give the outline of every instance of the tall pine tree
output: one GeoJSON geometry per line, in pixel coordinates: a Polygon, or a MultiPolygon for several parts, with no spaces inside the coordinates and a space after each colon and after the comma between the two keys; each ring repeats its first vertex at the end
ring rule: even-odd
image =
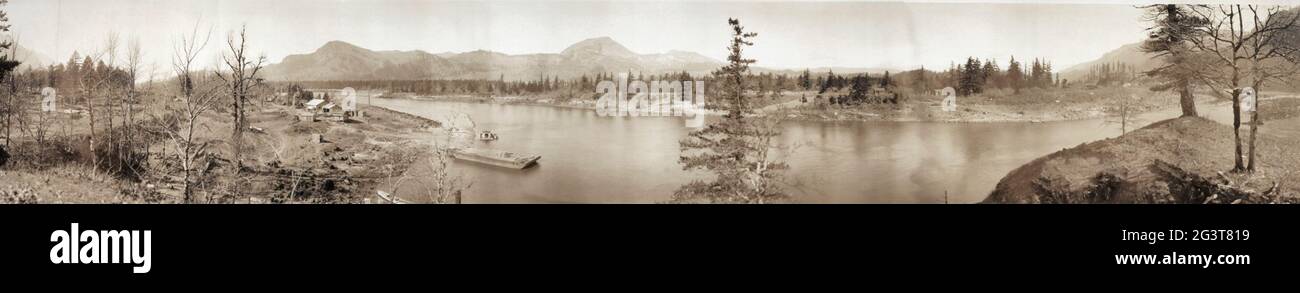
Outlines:
{"type": "MultiPolygon", "coordinates": [[[[15,68],[21,64],[14,55],[15,50],[14,46],[16,45],[13,41],[9,40],[0,41],[0,52],[4,52],[0,56],[0,79],[3,79],[9,75],[15,68]]],[[[11,25],[9,24],[6,11],[0,9],[0,29],[0,33],[7,33],[10,31],[11,25]]],[[[8,0],[0,0],[0,8],[6,5],[8,4],[8,0]]]]}
{"type": "Polygon", "coordinates": [[[1019,93],[1020,89],[1024,86],[1024,76],[1022,67],[1020,63],[1014,59],[1014,56],[1011,56],[1007,70],[1007,81],[1008,85],[1013,89],[1015,93],[1019,93]]]}
{"type": "Polygon", "coordinates": [[[738,20],[729,18],[728,23],[732,29],[731,44],[729,48],[728,64],[714,72],[715,84],[720,86],[719,95],[707,103],[704,108],[727,113],[720,119],[711,121],[702,129],[692,132],[680,142],[683,153],[679,160],[687,170],[707,170],[715,175],[712,181],[697,180],[682,186],[674,193],[673,200],[680,202],[739,203],[767,203],[781,201],[789,198],[778,184],[781,170],[785,169],[787,165],[772,160],[773,140],[779,134],[776,120],[753,115],[753,98],[747,91],[753,87],[746,78],[750,65],[756,60],[743,58],[743,48],[754,45],[751,40],[758,34],[745,31],[738,20]]]}
{"type": "Polygon", "coordinates": [[[1160,4],[1140,7],[1146,10],[1146,19],[1152,22],[1153,26],[1148,28],[1149,36],[1142,44],[1141,48],[1143,52],[1152,53],[1153,58],[1163,58],[1163,65],[1147,72],[1147,75],[1163,81],[1151,89],[1158,91],[1175,91],[1179,93],[1182,116],[1197,116],[1197,111],[1191,87],[1197,73],[1190,63],[1190,58],[1192,47],[1189,43],[1189,38],[1195,37],[1196,27],[1202,23],[1198,18],[1190,15],[1186,8],[1176,4],[1160,4]]]}
{"type": "Polygon", "coordinates": [[[957,89],[959,95],[966,96],[981,93],[983,69],[979,60],[973,57],[969,57],[960,73],[959,87],[957,89]]]}

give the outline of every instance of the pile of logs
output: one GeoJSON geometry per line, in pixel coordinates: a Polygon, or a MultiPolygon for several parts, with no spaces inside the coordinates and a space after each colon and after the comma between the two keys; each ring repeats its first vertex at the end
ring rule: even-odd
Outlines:
{"type": "Polygon", "coordinates": [[[1187,171],[1175,165],[1157,159],[1151,166],[1152,170],[1160,179],[1168,184],[1170,193],[1177,203],[1204,204],[1230,204],[1253,203],[1278,203],[1282,201],[1279,190],[1279,184],[1275,182],[1266,190],[1262,192],[1237,186],[1233,181],[1221,172],[1215,177],[1208,177],[1187,171]]]}

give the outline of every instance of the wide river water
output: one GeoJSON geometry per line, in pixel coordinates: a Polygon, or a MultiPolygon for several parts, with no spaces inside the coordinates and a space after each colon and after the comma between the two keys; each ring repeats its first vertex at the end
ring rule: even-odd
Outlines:
{"type": "MultiPolygon", "coordinates": [[[[1083,143],[1120,135],[1119,125],[1093,120],[1033,123],[852,122],[785,122],[780,144],[789,148],[783,158],[790,166],[785,178],[796,203],[971,203],[983,200],[1006,173],[1036,158],[1083,143]]],[[[374,98],[372,104],[441,121],[457,113],[469,114],[478,129],[498,132],[500,140],[478,144],[482,147],[542,155],[539,166],[524,170],[512,170],[459,161],[453,164],[454,171],[473,183],[462,200],[468,203],[650,203],[667,201],[676,188],[696,178],[707,178],[703,173],[683,171],[679,162],[679,142],[690,130],[679,117],[601,117],[589,110],[545,106],[493,104],[374,98]]],[[[1177,116],[1177,108],[1143,115],[1146,123],[1177,116]]],[[[1224,108],[1217,105],[1198,105],[1205,111],[1224,108]]],[[[1209,115],[1219,121],[1223,115],[1209,115]]]]}

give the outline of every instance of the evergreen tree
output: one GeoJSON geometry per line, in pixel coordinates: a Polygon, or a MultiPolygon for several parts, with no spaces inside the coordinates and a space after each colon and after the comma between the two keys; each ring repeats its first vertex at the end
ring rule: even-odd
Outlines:
{"type": "Polygon", "coordinates": [[[1019,93],[1019,90],[1023,87],[1024,83],[1024,77],[1023,70],[1020,63],[1014,59],[1014,56],[1011,56],[1008,67],[1007,72],[1007,81],[1008,85],[1013,89],[1015,93],[1019,93]]]}
{"type": "Polygon", "coordinates": [[[770,154],[773,140],[779,134],[775,120],[753,115],[754,104],[747,91],[752,85],[745,78],[750,66],[756,60],[743,58],[743,47],[753,46],[751,39],[757,36],[752,32],[746,32],[737,19],[728,19],[732,32],[727,65],[714,72],[714,76],[720,89],[718,97],[705,104],[706,109],[727,112],[721,119],[710,121],[703,129],[691,132],[680,144],[683,151],[680,161],[687,170],[699,169],[709,171],[715,175],[711,181],[698,180],[682,186],[673,196],[674,201],[685,202],[746,203],[766,203],[779,201],[788,198],[777,184],[781,170],[787,168],[785,164],[773,161],[770,154]]]}
{"type": "Polygon", "coordinates": [[[921,65],[920,69],[916,70],[913,75],[912,86],[913,92],[920,93],[924,91],[929,88],[927,75],[925,67],[921,65]]]}
{"type": "Polygon", "coordinates": [[[967,60],[960,75],[959,87],[957,89],[959,95],[966,96],[977,94],[981,92],[982,81],[981,78],[983,70],[979,60],[973,57],[967,58],[967,60]]]}
{"type": "Polygon", "coordinates": [[[1043,87],[1050,87],[1053,83],[1053,71],[1052,67],[1051,62],[1044,59],[1042,67],[1043,74],[1042,72],[1043,78],[1043,87]]]}
{"type": "Polygon", "coordinates": [[[74,73],[79,72],[80,68],[81,57],[78,51],[74,51],[67,62],[65,68],[70,72],[74,73]]]}
{"type": "Polygon", "coordinates": [[[850,80],[850,93],[847,99],[847,105],[855,105],[860,104],[866,101],[872,87],[869,77],[865,76],[865,74],[859,74],[850,80]]]}
{"type": "Polygon", "coordinates": [[[828,70],[827,85],[826,87],[835,88],[841,87],[840,86],[838,80],[833,70],[828,70]]]}
{"type": "Polygon", "coordinates": [[[963,64],[956,64],[950,72],[949,77],[949,83],[952,87],[956,88],[960,88],[962,77],[964,73],[963,64]]]}
{"type": "MultiPolygon", "coordinates": [[[[17,56],[13,56],[13,48],[15,45],[12,40],[7,40],[3,41],[0,41],[0,52],[5,53],[0,56],[0,79],[3,79],[8,76],[15,68],[21,64],[17,59],[17,56]]],[[[2,9],[0,9],[0,33],[4,33],[7,34],[10,30],[11,26],[7,17],[7,12],[2,9]]],[[[8,0],[0,0],[0,8],[4,6],[8,4],[8,0]]]]}
{"type": "Polygon", "coordinates": [[[96,72],[95,63],[91,56],[86,55],[81,63],[81,67],[80,71],[83,77],[95,76],[96,72]]]}
{"type": "Polygon", "coordinates": [[[1000,70],[997,66],[995,61],[986,59],[983,65],[981,75],[983,83],[980,85],[985,88],[990,88],[997,87],[997,83],[996,80],[999,79],[1000,70]]]}
{"type": "Polygon", "coordinates": [[[1042,68],[1038,58],[1035,58],[1031,64],[1030,71],[1029,79],[1029,83],[1031,87],[1040,87],[1041,73],[1042,68]]]}
{"type": "Polygon", "coordinates": [[[1151,89],[1158,91],[1175,91],[1179,93],[1182,116],[1197,116],[1197,111],[1191,87],[1196,73],[1190,64],[1192,46],[1188,43],[1190,38],[1195,37],[1196,26],[1200,25],[1201,20],[1189,14],[1186,8],[1181,5],[1173,4],[1162,4],[1139,7],[1146,10],[1146,20],[1153,22],[1153,26],[1148,29],[1149,37],[1142,44],[1141,51],[1152,54],[1154,58],[1163,58],[1163,65],[1147,72],[1147,75],[1158,79],[1162,82],[1151,89]]]}
{"type": "Polygon", "coordinates": [[[811,83],[811,74],[809,69],[805,69],[801,74],[798,79],[799,85],[803,90],[807,90],[811,88],[812,84],[811,83]]]}

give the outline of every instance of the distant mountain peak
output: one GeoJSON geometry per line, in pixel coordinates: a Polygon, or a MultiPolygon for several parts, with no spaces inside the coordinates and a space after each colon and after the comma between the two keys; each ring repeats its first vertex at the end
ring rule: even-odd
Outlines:
{"type": "Polygon", "coordinates": [[[27,69],[43,67],[55,63],[52,59],[40,53],[15,43],[11,52],[7,52],[3,54],[12,59],[15,59],[21,63],[18,67],[18,69],[27,69]]]}
{"type": "Polygon", "coordinates": [[[357,49],[365,50],[365,49],[347,42],[337,40],[333,40],[326,43],[316,50],[319,52],[326,51],[349,50],[359,50],[357,49]]]}
{"type": "Polygon", "coordinates": [[[635,58],[637,54],[628,49],[608,36],[587,39],[576,43],[570,46],[561,52],[561,55],[572,57],[576,57],[600,55],[635,58]]]}
{"type": "Polygon", "coordinates": [[[493,51],[482,49],[478,49],[464,53],[467,54],[475,54],[494,55],[506,55],[503,53],[501,53],[493,51]]]}

